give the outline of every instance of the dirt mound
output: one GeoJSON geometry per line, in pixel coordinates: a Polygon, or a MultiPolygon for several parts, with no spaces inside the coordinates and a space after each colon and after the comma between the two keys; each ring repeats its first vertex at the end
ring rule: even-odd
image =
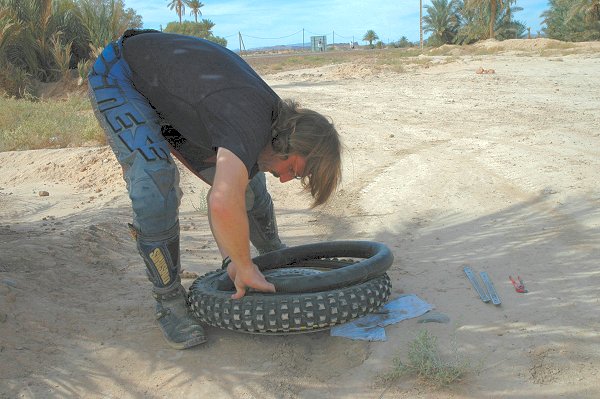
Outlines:
{"type": "Polygon", "coordinates": [[[558,40],[546,38],[537,38],[533,39],[512,39],[501,41],[490,39],[473,44],[473,48],[480,48],[501,51],[505,51],[526,52],[544,50],[561,50],[576,49],[581,50],[596,51],[600,49],[600,42],[566,42],[558,40]]]}
{"type": "Polygon", "coordinates": [[[425,54],[432,55],[448,55],[457,56],[470,55],[476,53],[510,53],[527,54],[529,55],[543,52],[572,53],[583,53],[596,52],[600,50],[600,42],[565,42],[553,39],[543,38],[536,38],[534,39],[512,39],[500,41],[494,39],[490,39],[478,42],[471,45],[457,45],[445,44],[441,46],[429,49],[425,54]]]}
{"type": "Polygon", "coordinates": [[[442,45],[442,46],[429,50],[429,53],[439,53],[452,55],[457,56],[462,54],[463,52],[463,46],[447,44],[442,45]]]}
{"type": "Polygon", "coordinates": [[[16,184],[25,180],[41,180],[48,182],[66,184],[82,190],[96,188],[113,190],[122,188],[123,183],[121,175],[121,169],[109,147],[104,145],[103,147],[78,148],[71,151],[57,150],[42,151],[38,150],[14,152],[6,153],[0,160],[0,167],[9,169],[13,171],[12,176],[7,182],[16,184]],[[40,161],[39,156],[46,157],[47,161],[40,161]]]}
{"type": "Polygon", "coordinates": [[[371,66],[363,64],[353,63],[347,63],[345,64],[337,65],[331,68],[331,74],[337,78],[347,78],[360,79],[368,77],[378,72],[376,69],[371,66]]]}
{"type": "Polygon", "coordinates": [[[351,62],[342,64],[330,65],[315,68],[299,69],[299,70],[283,72],[271,75],[269,79],[278,80],[290,80],[300,85],[312,82],[321,82],[331,80],[362,79],[369,77],[381,72],[382,68],[366,63],[351,62]]]}

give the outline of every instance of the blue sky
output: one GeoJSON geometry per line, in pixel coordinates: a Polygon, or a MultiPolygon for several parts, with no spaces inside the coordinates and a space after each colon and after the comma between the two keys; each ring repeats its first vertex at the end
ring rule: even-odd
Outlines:
{"type": "MultiPolygon", "coordinates": [[[[302,31],[304,28],[304,41],[309,44],[311,35],[327,35],[327,42],[330,44],[335,34],[335,42],[349,42],[353,39],[361,44],[362,37],[368,29],[374,30],[383,42],[396,41],[404,36],[413,41],[419,41],[419,0],[382,0],[378,1],[360,0],[227,0],[206,0],[202,9],[203,18],[210,19],[215,25],[213,33],[228,40],[228,48],[239,49],[238,31],[242,34],[246,49],[283,44],[303,43],[302,31]]],[[[169,0],[125,0],[125,5],[134,9],[143,19],[144,27],[158,29],[166,27],[167,23],[178,20],[176,13],[168,8],[169,0]]],[[[523,11],[516,13],[515,17],[530,27],[533,35],[542,28],[540,14],[548,8],[546,0],[517,0],[517,6],[522,7],[523,11]]],[[[186,20],[194,21],[186,7],[186,20]]],[[[431,3],[427,0],[423,0],[423,6],[431,3]]]]}

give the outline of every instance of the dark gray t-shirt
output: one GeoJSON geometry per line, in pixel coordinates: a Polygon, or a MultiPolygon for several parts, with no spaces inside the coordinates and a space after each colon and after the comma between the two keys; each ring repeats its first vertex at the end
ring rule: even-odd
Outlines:
{"type": "Polygon", "coordinates": [[[194,150],[200,158],[214,157],[217,147],[223,147],[231,151],[242,160],[251,176],[255,173],[258,155],[271,139],[271,124],[276,115],[279,97],[242,58],[220,45],[198,38],[174,34],[151,32],[128,37],[123,43],[123,55],[131,69],[133,83],[137,90],[146,97],[159,114],[164,125],[172,126],[194,150]]]}

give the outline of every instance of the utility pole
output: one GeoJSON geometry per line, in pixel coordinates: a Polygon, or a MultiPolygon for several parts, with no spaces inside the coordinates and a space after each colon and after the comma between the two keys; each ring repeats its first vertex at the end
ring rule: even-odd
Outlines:
{"type": "Polygon", "coordinates": [[[302,38],[303,36],[302,43],[302,51],[304,51],[304,44],[305,40],[304,31],[304,27],[302,30],[302,38]]]}
{"type": "Polygon", "coordinates": [[[333,50],[335,47],[335,31],[333,31],[333,35],[332,48],[333,50]]]}
{"type": "Polygon", "coordinates": [[[243,55],[243,50],[245,50],[245,47],[241,33],[238,30],[239,41],[240,55],[243,55]]]}

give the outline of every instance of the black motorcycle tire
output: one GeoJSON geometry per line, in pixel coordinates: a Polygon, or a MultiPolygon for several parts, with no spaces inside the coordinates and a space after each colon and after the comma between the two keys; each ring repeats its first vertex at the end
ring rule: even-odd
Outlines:
{"type": "Polygon", "coordinates": [[[385,245],[366,241],[337,241],[287,248],[260,256],[253,259],[265,275],[276,287],[276,293],[264,293],[250,290],[241,299],[231,299],[235,289],[225,270],[218,270],[199,277],[190,287],[188,298],[191,312],[200,320],[213,326],[241,332],[264,334],[284,334],[316,331],[333,327],[375,311],[386,302],[391,292],[391,281],[385,271],[392,265],[393,257],[385,245]],[[363,260],[330,258],[346,256],[363,260]],[[307,291],[298,293],[298,287],[307,291]]]}

